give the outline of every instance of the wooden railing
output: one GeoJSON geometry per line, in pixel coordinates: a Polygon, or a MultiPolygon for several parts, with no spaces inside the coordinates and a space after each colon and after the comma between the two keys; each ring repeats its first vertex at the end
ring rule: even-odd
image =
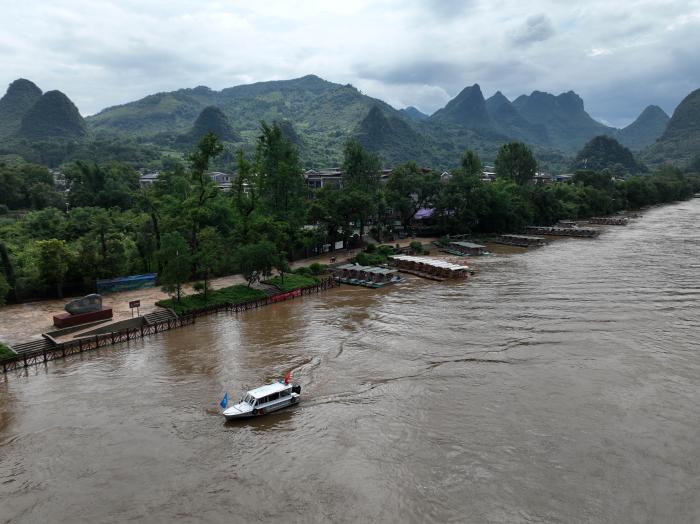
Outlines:
{"type": "Polygon", "coordinates": [[[57,344],[53,347],[19,354],[10,358],[2,360],[0,364],[4,373],[76,354],[141,338],[177,328],[194,324],[196,317],[222,311],[232,312],[236,313],[319,292],[340,285],[331,278],[327,278],[316,284],[288,292],[281,293],[240,303],[219,304],[201,308],[179,317],[152,324],[145,324],[139,327],[81,338],[57,344]]]}

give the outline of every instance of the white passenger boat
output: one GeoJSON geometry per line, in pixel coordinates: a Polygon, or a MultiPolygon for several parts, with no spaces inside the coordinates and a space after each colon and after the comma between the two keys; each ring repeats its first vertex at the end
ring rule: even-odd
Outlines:
{"type": "Polygon", "coordinates": [[[286,376],[285,380],[266,385],[247,391],[238,403],[230,407],[227,407],[227,394],[222,402],[223,414],[227,420],[233,420],[264,415],[298,403],[300,397],[301,389],[301,385],[292,385],[286,376]]]}

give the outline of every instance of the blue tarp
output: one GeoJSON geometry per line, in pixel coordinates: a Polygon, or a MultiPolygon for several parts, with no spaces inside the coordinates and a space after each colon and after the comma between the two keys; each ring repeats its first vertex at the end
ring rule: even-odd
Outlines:
{"type": "Polygon", "coordinates": [[[135,275],[110,279],[105,279],[97,280],[97,289],[98,293],[104,293],[131,290],[150,287],[154,287],[156,283],[157,273],[149,273],[147,274],[135,275]]]}

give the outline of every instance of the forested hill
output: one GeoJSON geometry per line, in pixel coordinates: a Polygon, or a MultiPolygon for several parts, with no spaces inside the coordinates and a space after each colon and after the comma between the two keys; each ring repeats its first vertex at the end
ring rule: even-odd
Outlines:
{"type": "Polygon", "coordinates": [[[0,138],[10,136],[18,131],[24,114],[42,97],[42,90],[32,82],[25,79],[18,79],[11,83],[5,95],[0,100],[0,138]]]}
{"type": "Polygon", "coordinates": [[[664,133],[658,141],[647,149],[643,154],[644,158],[650,163],[662,163],[670,160],[683,165],[688,165],[700,156],[700,88],[689,94],[679,105],[674,112],[668,124],[664,133]]]}
{"type": "Polygon", "coordinates": [[[659,107],[654,105],[650,105],[643,111],[635,121],[625,128],[621,129],[617,137],[622,144],[634,150],[640,150],[652,144],[663,135],[670,119],[668,115],[659,107]]]}

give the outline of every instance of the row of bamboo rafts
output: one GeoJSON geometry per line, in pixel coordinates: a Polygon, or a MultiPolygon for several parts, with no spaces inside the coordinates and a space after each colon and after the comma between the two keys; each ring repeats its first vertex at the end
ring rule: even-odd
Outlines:
{"type": "Polygon", "coordinates": [[[593,224],[606,225],[627,225],[630,220],[626,217],[593,217],[589,219],[589,223],[593,224]]]}
{"type": "Polygon", "coordinates": [[[547,244],[547,240],[544,237],[523,235],[508,234],[497,237],[494,241],[496,243],[521,247],[543,246],[547,244]]]}
{"type": "Polygon", "coordinates": [[[406,255],[395,255],[389,258],[391,263],[401,270],[406,270],[416,274],[422,274],[443,279],[452,278],[466,278],[470,274],[470,270],[468,266],[461,265],[434,258],[406,255]]]}
{"type": "Polygon", "coordinates": [[[548,226],[530,226],[525,229],[529,233],[540,235],[568,236],[579,237],[593,237],[599,234],[598,229],[588,228],[580,228],[548,226]]]}

